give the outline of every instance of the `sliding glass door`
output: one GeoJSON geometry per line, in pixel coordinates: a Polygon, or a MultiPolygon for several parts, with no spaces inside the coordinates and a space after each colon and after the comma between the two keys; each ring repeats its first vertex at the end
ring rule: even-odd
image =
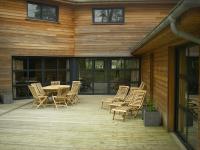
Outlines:
{"type": "Polygon", "coordinates": [[[112,94],[116,93],[117,89],[118,89],[119,85],[123,85],[138,86],[138,85],[140,81],[140,72],[139,59],[135,58],[79,58],[79,72],[78,79],[81,80],[82,85],[81,86],[81,93],[84,94],[112,94]]]}
{"type": "Polygon", "coordinates": [[[176,131],[179,136],[185,143],[188,147],[190,149],[197,149],[198,139],[198,119],[199,97],[199,46],[184,46],[177,49],[177,75],[176,79],[177,83],[176,94],[177,92],[176,103],[176,131]]]}
{"type": "Polygon", "coordinates": [[[30,93],[28,89],[28,85],[35,82],[41,82],[43,86],[49,85],[51,81],[57,80],[61,81],[61,84],[70,84],[74,80],[81,80],[81,85],[80,94],[114,94],[118,88],[119,85],[125,85],[138,86],[140,79],[140,73],[139,58],[104,58],[100,57],[96,58],[92,57],[84,58],[76,58],[48,57],[13,57],[13,99],[19,99],[26,98],[30,97],[30,93]]]}
{"type": "Polygon", "coordinates": [[[41,57],[13,57],[13,98],[16,99],[30,98],[30,93],[28,87],[29,84],[37,82],[41,82],[43,86],[45,85],[49,85],[51,81],[57,80],[61,81],[61,84],[70,84],[70,76],[69,59],[65,58],[45,57],[47,58],[41,57]]]}

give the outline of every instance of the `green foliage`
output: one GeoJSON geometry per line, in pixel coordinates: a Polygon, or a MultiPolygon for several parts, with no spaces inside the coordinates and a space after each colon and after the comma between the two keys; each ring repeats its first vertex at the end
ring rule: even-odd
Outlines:
{"type": "Polygon", "coordinates": [[[154,112],[157,111],[154,105],[153,104],[153,99],[152,101],[151,99],[147,101],[146,110],[146,111],[150,112],[154,112]]]}

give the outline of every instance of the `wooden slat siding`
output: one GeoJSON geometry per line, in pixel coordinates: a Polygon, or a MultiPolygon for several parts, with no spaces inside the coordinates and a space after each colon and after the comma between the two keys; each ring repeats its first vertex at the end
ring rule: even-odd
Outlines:
{"type": "Polygon", "coordinates": [[[162,114],[164,126],[167,127],[167,115],[168,97],[168,48],[166,48],[164,47],[154,51],[154,60],[153,67],[154,65],[153,76],[153,99],[155,104],[158,109],[162,114]]]}
{"type": "Polygon", "coordinates": [[[12,86],[12,82],[11,57],[15,55],[20,56],[69,56],[74,54],[74,26],[72,18],[73,18],[73,10],[70,6],[56,3],[56,5],[59,5],[59,23],[52,23],[45,21],[34,21],[26,20],[27,4],[26,0],[1,0],[0,3],[0,64],[0,94],[7,95],[11,95],[12,86]]]}
{"type": "Polygon", "coordinates": [[[99,5],[75,7],[75,55],[78,56],[131,56],[130,51],[132,47],[133,47],[149,32],[167,15],[172,7],[172,5],[141,5],[137,4],[133,5],[132,4],[128,5],[105,5],[99,6],[99,5]],[[97,7],[121,7],[125,8],[125,25],[93,25],[92,20],[92,9],[97,7]]]}
{"type": "Polygon", "coordinates": [[[142,57],[141,66],[141,78],[144,83],[145,81],[147,93],[147,99],[149,99],[151,97],[150,92],[151,94],[150,84],[151,80],[150,79],[150,55],[149,54],[142,57]]]}
{"type": "MultiPolygon", "coordinates": [[[[180,38],[172,33],[170,28],[169,26],[166,28],[144,45],[133,54],[136,55],[142,55],[160,47],[169,46],[173,46],[185,43],[187,41],[181,38],[180,38]]],[[[178,29],[182,30],[182,31],[190,33],[195,36],[199,37],[200,36],[200,32],[199,28],[200,24],[200,9],[198,8],[194,8],[192,9],[191,9],[182,16],[178,21],[177,25],[178,29]]]]}

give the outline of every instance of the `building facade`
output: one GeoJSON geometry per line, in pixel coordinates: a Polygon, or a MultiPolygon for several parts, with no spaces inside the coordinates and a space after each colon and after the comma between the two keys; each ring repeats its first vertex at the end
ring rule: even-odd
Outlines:
{"type": "Polygon", "coordinates": [[[200,139],[200,130],[199,128],[200,124],[199,120],[200,106],[200,98],[199,94],[200,88],[200,76],[199,72],[200,66],[200,33],[199,29],[200,21],[200,2],[186,1],[181,2],[155,29],[146,36],[134,50],[133,54],[141,57],[141,77],[144,82],[146,82],[149,96],[154,102],[157,108],[162,114],[163,122],[169,131],[175,131],[179,138],[184,142],[188,149],[199,149],[200,147],[199,143],[200,139]]]}
{"type": "Polygon", "coordinates": [[[27,87],[28,84],[38,81],[44,85],[49,84],[49,80],[61,80],[62,84],[68,84],[73,80],[82,80],[84,86],[80,89],[83,94],[112,94],[115,90],[118,84],[138,85],[140,78],[139,68],[140,63],[138,58],[131,58],[131,48],[138,42],[166,16],[175,3],[171,1],[154,1],[145,3],[136,1],[117,2],[113,1],[104,2],[98,1],[89,1],[81,2],[77,1],[71,2],[67,1],[51,0],[40,1],[34,0],[29,1],[25,0],[2,0],[0,3],[0,19],[1,23],[0,28],[0,71],[0,91],[1,99],[6,103],[12,102],[15,99],[20,99],[30,97],[27,87]]]}

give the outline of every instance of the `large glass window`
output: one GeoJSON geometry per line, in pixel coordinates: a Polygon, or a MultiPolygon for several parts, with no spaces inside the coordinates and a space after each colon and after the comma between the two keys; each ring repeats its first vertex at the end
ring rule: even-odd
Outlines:
{"type": "Polygon", "coordinates": [[[28,2],[28,16],[29,18],[38,19],[52,21],[58,21],[58,7],[56,6],[52,6],[38,3],[28,2]]]}
{"type": "Polygon", "coordinates": [[[119,85],[128,85],[133,86],[131,85],[137,86],[139,83],[140,77],[139,79],[140,74],[139,69],[139,59],[135,58],[81,58],[79,61],[79,80],[81,80],[82,84],[81,89],[81,93],[89,94],[112,94],[116,93],[117,89],[118,89],[119,85]]]}
{"type": "Polygon", "coordinates": [[[43,86],[44,85],[49,85],[51,81],[57,80],[61,81],[61,84],[70,84],[70,76],[69,59],[65,58],[54,58],[48,57],[50,58],[36,57],[13,57],[13,98],[15,99],[26,98],[30,96],[30,93],[27,85],[32,84],[30,83],[41,82],[43,86]]]}
{"type": "Polygon", "coordinates": [[[13,97],[16,99],[27,98],[30,94],[27,85],[37,82],[41,82],[43,86],[49,85],[51,81],[56,80],[60,81],[62,85],[63,84],[70,84],[74,80],[81,80],[81,88],[80,90],[81,94],[115,94],[120,84],[121,85],[138,86],[140,78],[139,63],[139,59],[135,58],[68,58],[46,57],[13,57],[13,97]]]}
{"type": "Polygon", "coordinates": [[[199,58],[200,54],[198,46],[183,46],[178,49],[177,54],[177,89],[176,110],[176,131],[181,138],[187,143],[189,147],[193,149],[197,149],[198,145],[198,117],[199,101],[198,103],[199,97],[199,58]]]}
{"type": "Polygon", "coordinates": [[[124,23],[124,9],[122,8],[94,8],[93,11],[93,23],[100,24],[115,24],[124,23]]]}

